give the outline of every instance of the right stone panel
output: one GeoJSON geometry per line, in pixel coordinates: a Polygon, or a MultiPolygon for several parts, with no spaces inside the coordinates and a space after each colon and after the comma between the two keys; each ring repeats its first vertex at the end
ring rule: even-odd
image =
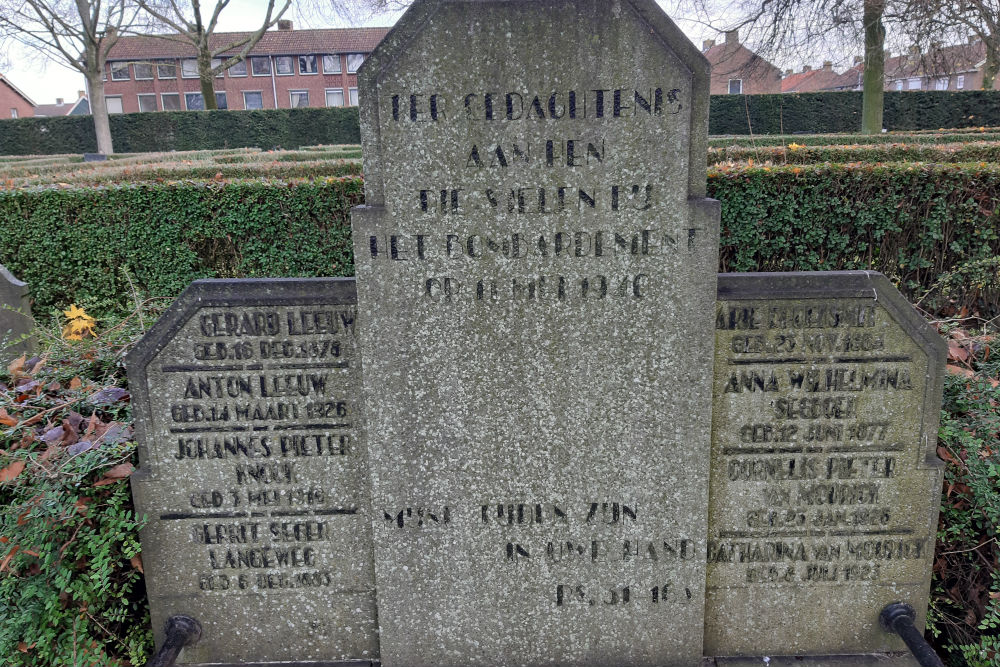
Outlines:
{"type": "Polygon", "coordinates": [[[946,347],[940,337],[881,274],[870,272],[834,272],[720,275],[716,327],[705,644],[706,656],[842,655],[906,650],[901,640],[880,630],[877,617],[884,604],[904,600],[915,607],[922,621],[927,608],[941,484],[941,467],[935,448],[946,347]]]}

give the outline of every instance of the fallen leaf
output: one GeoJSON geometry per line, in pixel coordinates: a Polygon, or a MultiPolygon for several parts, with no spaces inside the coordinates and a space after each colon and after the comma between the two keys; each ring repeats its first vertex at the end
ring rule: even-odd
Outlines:
{"type": "Polygon", "coordinates": [[[10,374],[14,375],[22,371],[23,371],[25,363],[27,359],[26,355],[23,355],[18,358],[12,361],[7,367],[10,374]]]}
{"type": "Polygon", "coordinates": [[[976,374],[971,369],[963,368],[950,364],[948,364],[946,368],[948,372],[953,374],[971,378],[976,374]]]}
{"type": "Polygon", "coordinates": [[[19,421],[9,415],[5,408],[0,408],[0,425],[7,426],[15,426],[19,421]]]}
{"type": "Polygon", "coordinates": [[[134,472],[134,467],[131,463],[127,462],[115,466],[105,471],[104,476],[105,478],[119,479],[126,478],[134,472]]]}
{"type": "Polygon", "coordinates": [[[56,427],[52,428],[45,432],[40,439],[42,442],[49,443],[55,443],[61,441],[65,435],[65,431],[61,425],[56,427]]]}
{"type": "Polygon", "coordinates": [[[79,377],[75,377],[70,380],[69,385],[69,390],[76,390],[84,386],[82,381],[79,377]]]}
{"type": "Polygon", "coordinates": [[[141,555],[138,554],[130,558],[130,562],[134,569],[138,571],[140,574],[144,574],[143,564],[142,562],[141,555]]]}
{"type": "Polygon", "coordinates": [[[1,470],[0,471],[0,483],[6,483],[11,481],[21,474],[25,467],[25,460],[17,460],[1,470]]]}
{"type": "Polygon", "coordinates": [[[71,455],[77,455],[84,452],[94,448],[95,446],[91,441],[87,440],[83,440],[69,446],[68,450],[71,455]]]}
{"type": "Polygon", "coordinates": [[[948,341],[949,359],[964,362],[969,358],[969,351],[962,345],[955,341],[948,341]]]}
{"type": "Polygon", "coordinates": [[[14,545],[4,559],[0,563],[0,572],[3,572],[8,566],[10,561],[13,557],[20,549],[19,545],[14,545]]]}
{"type": "Polygon", "coordinates": [[[106,387],[93,394],[87,401],[95,405],[110,404],[128,399],[130,395],[127,390],[117,387],[106,387]]]}

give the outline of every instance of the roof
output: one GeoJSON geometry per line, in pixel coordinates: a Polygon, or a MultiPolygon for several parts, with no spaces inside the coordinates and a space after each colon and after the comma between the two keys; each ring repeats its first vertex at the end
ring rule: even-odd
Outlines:
{"type": "Polygon", "coordinates": [[[986,53],[985,44],[980,40],[970,43],[935,48],[926,53],[909,53],[887,58],[885,64],[885,74],[887,78],[926,77],[977,71],[979,65],[985,58],[986,53]]]}
{"type": "Polygon", "coordinates": [[[8,79],[2,74],[0,74],[0,83],[3,83],[15,93],[24,99],[28,104],[32,106],[36,106],[34,102],[24,93],[19,89],[8,79]]]}
{"type": "MultiPolygon", "coordinates": [[[[251,51],[251,55],[285,55],[337,53],[370,53],[388,32],[390,28],[377,27],[373,28],[346,28],[290,30],[268,30],[251,51]]],[[[194,46],[187,42],[178,41],[178,35],[145,35],[120,38],[108,55],[108,61],[125,60],[146,60],[158,58],[178,58],[193,57],[197,54],[194,46]]],[[[223,48],[233,42],[250,36],[252,32],[220,32],[212,35],[208,42],[213,50],[223,48]]]]}
{"type": "Polygon", "coordinates": [[[751,50],[739,43],[722,43],[711,47],[703,53],[712,66],[712,76],[721,76],[738,73],[747,75],[768,70],[780,73],[780,69],[751,50]]]}
{"type": "Polygon", "coordinates": [[[50,117],[89,114],[89,102],[86,97],[81,97],[70,103],[56,104],[46,104],[36,105],[35,112],[35,117],[50,117]],[[76,110],[82,103],[86,108],[86,110],[76,110]]]}
{"type": "Polygon", "coordinates": [[[842,75],[836,73],[833,68],[823,68],[791,74],[783,78],[781,85],[782,93],[815,92],[835,89],[841,81],[842,75]]]}

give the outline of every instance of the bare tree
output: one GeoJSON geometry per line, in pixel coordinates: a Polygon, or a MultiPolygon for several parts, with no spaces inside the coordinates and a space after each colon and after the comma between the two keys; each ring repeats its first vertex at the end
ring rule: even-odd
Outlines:
{"type": "Polygon", "coordinates": [[[205,21],[200,0],[190,0],[190,7],[174,0],[135,0],[140,7],[159,23],[176,32],[171,35],[157,35],[158,38],[179,42],[192,46],[196,52],[201,91],[206,109],[218,109],[213,87],[215,78],[233,65],[245,59],[267,30],[275,25],[292,4],[292,0],[281,0],[280,8],[275,11],[276,0],[268,0],[265,16],[256,30],[221,41],[214,39],[221,12],[230,4],[230,0],[216,0],[214,7],[205,21]]]}
{"type": "MultiPolygon", "coordinates": [[[[884,53],[886,37],[885,19],[895,17],[887,3],[905,0],[738,0],[734,3],[726,0],[695,0],[696,20],[714,30],[721,32],[737,29],[746,35],[745,40],[764,56],[773,57],[778,54],[786,56],[793,54],[804,58],[831,51],[844,52],[863,44],[864,59],[862,133],[881,133],[884,98],[884,53]]],[[[687,12],[691,6],[686,0],[674,0],[677,14],[687,12]]]]}
{"type": "Polygon", "coordinates": [[[86,78],[99,153],[113,153],[113,147],[104,92],[104,71],[108,53],[124,30],[131,27],[140,19],[135,4],[129,0],[0,0],[0,39],[21,44],[46,56],[60,61],[81,72],[86,78]]]}

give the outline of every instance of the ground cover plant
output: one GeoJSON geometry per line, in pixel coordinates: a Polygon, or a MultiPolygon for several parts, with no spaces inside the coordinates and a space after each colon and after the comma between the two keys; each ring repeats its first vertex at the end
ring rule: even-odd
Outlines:
{"type": "MultiPolygon", "coordinates": [[[[0,371],[0,655],[5,666],[107,667],[143,664],[152,647],[138,534],[143,519],[134,515],[127,481],[135,466],[131,413],[122,360],[125,350],[141,335],[145,320],[136,315],[114,322],[97,322],[73,305],[61,321],[35,331],[40,344],[38,356],[18,358],[0,371]]],[[[142,318],[155,317],[156,312],[146,304],[142,318]]]]}

